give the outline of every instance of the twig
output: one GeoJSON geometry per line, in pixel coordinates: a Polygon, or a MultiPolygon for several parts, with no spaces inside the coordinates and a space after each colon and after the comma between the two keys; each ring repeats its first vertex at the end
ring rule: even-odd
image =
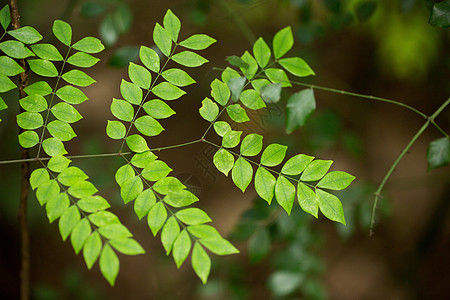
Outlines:
{"type": "MultiPolygon", "coordinates": [[[[30,298],[30,253],[29,232],[27,220],[27,205],[29,186],[30,167],[28,161],[24,161],[21,165],[22,176],[21,180],[20,201],[18,216],[20,225],[21,241],[21,264],[19,276],[20,276],[20,300],[26,300],[30,298]]],[[[19,97],[20,99],[26,96],[24,89],[28,84],[28,69],[24,59],[20,59],[19,64],[25,70],[19,76],[19,97]]],[[[13,29],[17,29],[20,28],[20,17],[18,9],[17,0],[9,0],[10,11],[11,15],[11,24],[13,29]]],[[[29,159],[29,153],[28,149],[21,147],[21,155],[22,159],[29,159]]],[[[20,108],[20,113],[24,111],[20,108]]],[[[25,130],[20,129],[20,133],[25,130]]]]}

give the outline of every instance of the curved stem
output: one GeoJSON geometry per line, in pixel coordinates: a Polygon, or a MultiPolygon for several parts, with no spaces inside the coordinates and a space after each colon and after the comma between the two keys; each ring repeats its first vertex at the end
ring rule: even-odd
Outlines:
{"type": "Polygon", "coordinates": [[[445,102],[434,112],[432,116],[428,117],[425,123],[418,131],[403,150],[395,161],[391,166],[387,173],[378,187],[375,193],[374,203],[372,208],[372,212],[370,226],[370,235],[373,235],[373,230],[375,222],[375,217],[378,201],[381,197],[381,192],[385,184],[401,160],[411,147],[417,140],[420,136],[434,120],[445,108],[446,106],[450,104],[450,98],[445,102]]]}

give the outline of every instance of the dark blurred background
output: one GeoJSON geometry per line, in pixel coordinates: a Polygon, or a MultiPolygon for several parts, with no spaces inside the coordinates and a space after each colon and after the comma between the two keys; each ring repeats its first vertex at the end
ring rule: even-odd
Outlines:
{"type": "MultiPolygon", "coordinates": [[[[136,257],[120,256],[121,269],[114,288],[110,287],[100,274],[97,263],[91,271],[87,270],[81,255],[76,256],[69,242],[62,242],[56,222],[49,225],[45,213],[31,192],[29,208],[31,243],[32,299],[56,299],[448,299],[450,292],[448,273],[450,267],[449,166],[427,172],[426,148],[431,141],[442,136],[431,125],[400,163],[386,185],[377,213],[375,234],[369,238],[369,224],[374,192],[391,165],[425,120],[412,112],[394,105],[316,90],[317,109],[302,128],[289,135],[285,135],[285,105],[288,94],[301,90],[302,86],[294,86],[278,104],[269,106],[269,111],[255,115],[248,129],[265,135],[265,144],[274,141],[289,145],[288,156],[304,153],[323,159],[334,159],[333,170],[344,170],[358,177],[346,191],[339,194],[345,211],[348,226],[337,225],[321,216],[316,220],[295,205],[291,216],[281,213],[276,204],[269,206],[257,196],[252,186],[244,194],[227,178],[216,171],[211,161],[214,150],[202,144],[156,153],[172,167],[176,176],[185,178],[200,191],[199,207],[207,211],[216,227],[238,247],[241,253],[230,257],[215,257],[208,284],[202,285],[187,262],[178,271],[171,257],[166,257],[158,237],[154,239],[146,223],[138,221],[130,204],[124,206],[113,176],[123,161],[113,158],[82,159],[72,162],[83,169],[144,248],[147,253],[136,257]]],[[[105,135],[106,122],[113,119],[109,107],[113,97],[120,98],[119,84],[122,78],[127,79],[127,62],[136,60],[139,45],[153,46],[152,35],[155,22],[160,22],[169,7],[182,21],[180,40],[196,33],[206,33],[219,41],[201,54],[211,63],[188,71],[198,84],[186,88],[187,95],[169,104],[178,114],[163,122],[164,133],[148,142],[152,148],[198,139],[209,125],[198,114],[200,103],[210,92],[209,84],[227,64],[224,58],[251,50],[252,38],[262,36],[269,45],[274,34],[285,26],[292,25],[296,43],[288,56],[302,56],[316,72],[315,78],[303,78],[303,82],[392,99],[405,103],[430,116],[450,96],[450,30],[428,24],[432,4],[440,1],[392,0],[369,1],[355,0],[181,0],[162,1],[148,0],[58,0],[19,0],[22,25],[33,25],[44,37],[44,41],[52,43],[51,26],[54,19],[64,19],[72,25],[75,41],[87,35],[100,37],[107,48],[100,54],[101,62],[87,72],[98,82],[84,90],[90,100],[77,107],[85,119],[73,125],[78,137],[66,144],[70,155],[118,152],[120,144],[105,135]]],[[[0,298],[18,299],[20,250],[17,215],[19,203],[20,164],[0,165],[0,298]]],[[[19,158],[15,114],[18,110],[16,90],[5,97],[10,108],[1,112],[0,137],[1,160],[19,158]]],[[[447,108],[436,121],[448,133],[450,113],[447,108]]]]}

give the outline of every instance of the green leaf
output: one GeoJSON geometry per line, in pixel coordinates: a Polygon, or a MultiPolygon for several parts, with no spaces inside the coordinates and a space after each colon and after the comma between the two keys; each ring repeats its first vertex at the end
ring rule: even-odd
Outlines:
{"type": "Polygon", "coordinates": [[[223,82],[217,79],[213,79],[215,80],[211,83],[211,95],[217,103],[222,104],[220,105],[224,106],[227,104],[231,94],[230,90],[227,85],[223,82]]]}
{"type": "MultiPolygon", "coordinates": [[[[183,189],[186,188],[177,178],[169,176],[170,177],[166,177],[162,178],[155,183],[152,187],[155,191],[159,193],[164,195],[168,195],[171,192],[178,191],[183,189]]],[[[165,201],[167,204],[166,200],[165,201]]]]}
{"type": "Polygon", "coordinates": [[[85,87],[90,85],[96,82],[95,80],[88,75],[82,71],[78,70],[70,70],[62,75],[62,78],[67,82],[74,85],[85,87]]]}
{"type": "Polygon", "coordinates": [[[292,31],[290,26],[284,28],[277,32],[273,39],[273,50],[275,58],[275,59],[279,59],[291,49],[294,43],[292,31]]]}
{"type": "Polygon", "coordinates": [[[279,297],[284,297],[288,295],[293,293],[301,287],[303,282],[307,282],[301,274],[297,271],[281,270],[277,270],[271,274],[268,278],[267,284],[271,292],[279,297]]]}
{"type": "Polygon", "coordinates": [[[143,98],[143,93],[141,88],[134,84],[122,79],[120,87],[121,94],[125,100],[126,100],[132,104],[139,105],[140,105],[143,98]]]}
{"type": "Polygon", "coordinates": [[[227,113],[232,120],[238,123],[241,123],[246,122],[250,120],[248,117],[246,112],[245,109],[240,106],[240,104],[235,104],[231,105],[228,105],[226,109],[227,113]]]}
{"type": "Polygon", "coordinates": [[[260,37],[255,43],[253,46],[253,53],[258,64],[258,65],[262,68],[266,67],[269,61],[271,56],[271,52],[269,47],[264,40],[260,37]]]}
{"type": "Polygon", "coordinates": [[[435,140],[430,143],[427,149],[428,171],[443,166],[447,165],[450,161],[450,140],[448,137],[444,137],[435,140]]]}
{"type": "Polygon", "coordinates": [[[77,203],[78,208],[86,212],[91,213],[104,210],[110,207],[110,206],[106,199],[98,195],[94,195],[96,196],[91,196],[80,199],[77,203]]]}
{"type": "Polygon", "coordinates": [[[120,224],[120,222],[117,216],[112,213],[108,211],[101,211],[88,215],[89,220],[95,225],[98,227],[102,227],[111,224],[120,224]]]}
{"type": "Polygon", "coordinates": [[[130,29],[132,24],[133,19],[133,15],[130,8],[128,4],[122,3],[116,9],[112,14],[112,16],[116,30],[121,34],[127,33],[130,29]]]}
{"type": "Polygon", "coordinates": [[[253,234],[251,236],[248,241],[248,251],[251,264],[252,263],[257,263],[261,261],[269,254],[271,246],[271,240],[269,232],[266,228],[262,228],[262,229],[257,231],[253,234]]]}
{"type": "Polygon", "coordinates": [[[300,207],[306,212],[309,213],[317,218],[318,218],[318,215],[319,201],[317,196],[312,189],[307,186],[303,183],[299,182],[297,188],[297,196],[300,207]]]}
{"type": "Polygon", "coordinates": [[[134,176],[124,181],[121,185],[121,197],[123,200],[125,204],[135,199],[143,190],[143,183],[140,177],[138,176],[134,176]]]}
{"type": "Polygon", "coordinates": [[[123,225],[118,223],[116,224],[111,224],[103,226],[99,228],[98,227],[98,232],[104,237],[107,239],[111,239],[111,240],[115,239],[119,239],[128,238],[132,236],[131,232],[123,225]]]}
{"type": "Polygon", "coordinates": [[[171,36],[169,32],[165,29],[158,23],[156,23],[154,28],[153,35],[153,39],[156,45],[161,51],[165,56],[169,57],[170,53],[171,53],[172,43],[171,36]]]}
{"type": "Polygon", "coordinates": [[[78,254],[83,247],[88,237],[90,236],[91,232],[91,228],[89,222],[87,218],[83,218],[73,229],[70,238],[71,238],[71,242],[76,254],[78,254]]]}
{"type": "Polygon", "coordinates": [[[159,160],[155,160],[150,162],[149,162],[145,167],[141,175],[146,179],[150,181],[157,181],[167,176],[172,170],[165,162],[159,160]]]}
{"type": "Polygon", "coordinates": [[[309,156],[304,154],[299,154],[289,159],[284,165],[281,171],[281,173],[288,175],[299,175],[314,158],[313,156],[309,156]]]}
{"type": "Polygon", "coordinates": [[[39,143],[39,137],[37,133],[33,131],[25,131],[18,135],[19,144],[24,148],[29,148],[33,147],[39,143]]]}
{"type": "Polygon", "coordinates": [[[228,80],[227,84],[231,92],[231,97],[234,102],[238,101],[245,85],[246,79],[245,77],[233,77],[228,80]]]}
{"type": "Polygon", "coordinates": [[[50,223],[51,223],[60,217],[67,209],[70,205],[70,201],[68,196],[67,193],[59,193],[57,196],[50,199],[49,200],[46,205],[46,212],[50,223]]]}
{"type": "Polygon", "coordinates": [[[167,211],[162,201],[160,201],[151,207],[151,208],[148,214],[147,220],[149,228],[151,229],[153,236],[156,236],[159,230],[160,230],[167,218],[167,211]]]}
{"type": "Polygon", "coordinates": [[[11,90],[17,87],[8,77],[2,74],[0,74],[0,93],[3,93],[11,90]]]}
{"type": "Polygon", "coordinates": [[[100,254],[102,247],[102,243],[101,238],[97,231],[95,231],[87,238],[83,248],[83,256],[85,261],[88,268],[90,270],[97,259],[100,254]]]}
{"type": "Polygon", "coordinates": [[[222,81],[227,84],[228,84],[229,80],[233,78],[237,78],[242,76],[235,70],[229,67],[228,67],[222,72],[221,77],[222,81]]]}
{"type": "Polygon", "coordinates": [[[4,30],[6,31],[11,22],[10,11],[9,5],[5,5],[0,11],[0,23],[4,30]]]}
{"type": "Polygon", "coordinates": [[[7,31],[9,32],[7,33],[19,41],[24,43],[27,44],[33,44],[39,41],[43,38],[41,34],[35,29],[29,26],[25,26],[14,30],[7,31]]]}
{"type": "Polygon", "coordinates": [[[355,5],[355,13],[359,21],[362,22],[368,19],[376,10],[377,6],[377,2],[375,1],[362,1],[364,2],[360,2],[355,5]]]}
{"type": "Polygon", "coordinates": [[[216,42],[216,40],[204,34],[195,34],[190,37],[179,43],[179,45],[189,49],[196,50],[202,50],[207,48],[211,45],[216,42]]]}
{"type": "Polygon", "coordinates": [[[241,70],[243,73],[249,80],[253,78],[255,75],[258,69],[258,65],[256,61],[251,54],[247,51],[245,51],[241,58],[248,66],[247,68],[241,68],[241,70]]]}
{"type": "Polygon", "coordinates": [[[334,171],[327,174],[321,179],[317,185],[317,187],[334,190],[340,190],[344,189],[349,186],[351,182],[355,179],[355,177],[345,172],[339,171],[334,171]]]}
{"type": "Polygon", "coordinates": [[[247,107],[254,110],[260,109],[266,107],[266,105],[262,99],[261,98],[258,92],[252,89],[248,89],[250,90],[245,90],[241,93],[240,97],[240,101],[247,107]]]}
{"type": "Polygon", "coordinates": [[[324,214],[324,216],[333,221],[339,222],[346,225],[346,221],[345,221],[343,209],[342,205],[340,201],[336,196],[321,190],[317,188],[316,193],[318,197],[320,211],[324,214]]]}
{"type": "Polygon", "coordinates": [[[83,181],[89,178],[82,170],[77,167],[72,166],[65,169],[59,174],[57,178],[59,182],[66,186],[71,186],[78,182],[83,181]]]}
{"type": "Polygon", "coordinates": [[[174,68],[166,70],[160,74],[163,78],[173,85],[182,87],[190,85],[196,82],[195,80],[184,71],[180,69],[174,68]]]}
{"type": "Polygon", "coordinates": [[[193,248],[191,259],[192,268],[193,268],[198,277],[202,280],[203,284],[206,284],[210,271],[211,267],[211,261],[208,255],[203,248],[198,242],[196,242],[193,248]]]}
{"type": "Polygon", "coordinates": [[[175,216],[182,222],[188,225],[197,225],[210,222],[212,221],[208,215],[205,212],[198,208],[187,208],[176,212],[175,216]]]}
{"type": "Polygon", "coordinates": [[[208,62],[208,60],[201,56],[196,53],[189,51],[182,51],[172,56],[172,60],[181,65],[188,67],[198,67],[208,62]]]}
{"type": "Polygon", "coordinates": [[[313,71],[307,63],[302,59],[298,57],[294,57],[290,58],[285,58],[281,59],[278,61],[281,66],[289,72],[294,75],[300,77],[305,77],[311,75],[315,75],[314,71],[313,71]]]}
{"type": "Polygon", "coordinates": [[[56,181],[56,180],[51,179],[53,180],[48,180],[39,185],[36,192],[36,197],[41,205],[43,205],[49,201],[49,200],[54,198],[58,198],[59,194],[60,194],[60,190],[59,186],[56,181]]]}
{"type": "Polygon", "coordinates": [[[172,206],[173,207],[185,207],[190,205],[198,201],[198,198],[193,194],[187,190],[183,189],[184,190],[173,191],[169,191],[164,199],[164,202],[172,206]]]}
{"type": "Polygon", "coordinates": [[[128,70],[128,73],[130,78],[133,83],[141,88],[145,89],[149,89],[150,87],[151,81],[152,79],[151,74],[146,68],[136,64],[130,62],[128,70]]]}
{"type": "MultiPolygon", "coordinates": [[[[0,96],[0,111],[5,109],[9,107],[7,105],[2,98],[0,96]]],[[[1,118],[0,120],[1,122],[1,118]]]]}
{"type": "Polygon", "coordinates": [[[39,128],[43,126],[43,122],[44,122],[42,117],[41,114],[33,112],[24,112],[16,116],[17,122],[17,123],[22,129],[26,129],[31,130],[39,128]]]}
{"type": "Polygon", "coordinates": [[[263,138],[261,135],[252,133],[253,134],[248,134],[242,141],[241,145],[240,150],[241,155],[248,156],[254,156],[258,154],[259,154],[262,149],[262,142],[263,138]]]}
{"type": "Polygon", "coordinates": [[[147,101],[143,106],[143,108],[147,114],[156,119],[162,119],[167,118],[175,114],[175,111],[171,109],[169,105],[168,105],[164,102],[158,99],[152,99],[154,100],[147,101]]]}
{"type": "Polygon", "coordinates": [[[130,62],[135,61],[136,61],[139,56],[139,47],[137,46],[124,46],[117,49],[110,58],[108,62],[108,66],[119,68],[123,68],[127,67],[130,62]]]}
{"type": "Polygon", "coordinates": [[[137,119],[136,120],[134,124],[136,128],[137,128],[139,132],[147,136],[156,136],[160,134],[164,129],[159,122],[150,116],[146,115],[142,116],[137,119]]]}
{"type": "Polygon", "coordinates": [[[112,103],[111,106],[111,111],[114,116],[120,120],[125,121],[131,122],[133,120],[134,114],[134,109],[132,105],[126,101],[114,98],[112,103]]]}
{"type": "Polygon", "coordinates": [[[136,199],[134,205],[134,209],[136,213],[136,214],[140,220],[146,215],[148,214],[151,208],[156,202],[156,198],[154,193],[151,189],[147,189],[142,192],[139,195],[136,199]]]}
{"type": "Polygon", "coordinates": [[[44,168],[37,168],[31,173],[30,178],[30,186],[31,186],[33,190],[37,188],[42,184],[50,180],[50,177],[48,171],[44,168]]]}
{"type": "Polygon", "coordinates": [[[68,103],[73,104],[78,104],[82,103],[87,100],[88,100],[88,98],[80,89],[76,88],[71,85],[67,85],[60,88],[56,91],[56,95],[62,100],[68,103]]]}
{"type": "Polygon", "coordinates": [[[24,91],[29,95],[39,95],[44,96],[48,95],[52,93],[52,89],[47,82],[43,81],[38,81],[24,88],[24,91]]]}
{"type": "Polygon", "coordinates": [[[24,70],[14,59],[13,59],[7,56],[0,56],[0,74],[3,74],[7,76],[15,76],[25,71],[24,70]]]}
{"type": "Polygon", "coordinates": [[[308,164],[299,180],[306,181],[316,181],[321,179],[328,171],[330,167],[333,162],[332,160],[315,160],[308,164]]]}
{"type": "Polygon", "coordinates": [[[88,68],[94,66],[100,59],[97,58],[89,54],[82,52],[77,52],[68,58],[67,63],[68,63],[75,66],[80,67],[88,68]]]}
{"type": "Polygon", "coordinates": [[[108,120],[107,126],[106,128],[106,132],[109,137],[113,139],[123,139],[126,133],[126,129],[123,123],[119,121],[112,121],[108,120]]]}
{"type": "Polygon", "coordinates": [[[296,129],[304,125],[307,120],[314,111],[316,107],[315,99],[313,89],[305,89],[290,96],[287,102],[286,109],[286,132],[289,134],[293,132],[296,129]]]}
{"type": "Polygon", "coordinates": [[[59,120],[66,122],[71,123],[77,122],[78,120],[82,119],[82,117],[79,113],[72,105],[62,102],[53,106],[51,109],[52,114],[59,120]]]}
{"type": "Polygon", "coordinates": [[[52,156],[48,162],[47,166],[51,171],[60,173],[61,172],[66,169],[71,162],[72,161],[64,156],[54,156],[53,158],[52,156]]]}
{"type": "Polygon", "coordinates": [[[131,135],[126,138],[126,142],[131,151],[139,153],[142,152],[149,150],[146,140],[141,136],[137,134],[132,134],[134,135],[131,135]]]}
{"type": "Polygon", "coordinates": [[[31,50],[40,58],[48,60],[59,61],[63,60],[63,58],[61,54],[56,47],[51,44],[37,44],[35,45],[31,45],[31,50]]]}
{"type": "Polygon", "coordinates": [[[285,157],[287,148],[288,147],[283,145],[277,144],[269,144],[265,149],[262,154],[261,159],[261,164],[267,166],[272,167],[278,165],[282,162],[285,157]]]}
{"type": "Polygon", "coordinates": [[[163,22],[164,27],[170,36],[172,40],[176,43],[177,41],[181,26],[181,23],[177,16],[169,9],[168,9],[164,17],[163,22]]]}
{"type": "Polygon", "coordinates": [[[240,141],[240,137],[242,133],[242,131],[236,131],[230,130],[232,131],[228,131],[223,137],[222,142],[222,146],[226,148],[232,148],[236,147],[239,143],[240,141]]]}
{"type": "Polygon", "coordinates": [[[161,234],[161,240],[164,248],[166,252],[166,255],[169,255],[173,246],[173,244],[180,232],[180,228],[176,219],[173,215],[167,221],[162,229],[161,234]]]}
{"type": "Polygon", "coordinates": [[[225,239],[221,238],[220,239],[216,238],[204,238],[199,240],[199,242],[212,252],[218,255],[228,255],[232,254],[239,253],[239,249],[238,251],[230,242],[225,239]]]}
{"type": "Polygon", "coordinates": [[[64,212],[59,220],[59,230],[62,237],[63,241],[65,241],[74,228],[78,223],[80,220],[80,214],[78,208],[74,205],[72,205],[64,212]]]}
{"type": "Polygon", "coordinates": [[[276,182],[275,189],[275,197],[277,201],[289,215],[291,212],[295,197],[296,192],[295,188],[289,180],[284,177],[285,176],[280,175],[277,180],[276,182]]]}
{"type": "Polygon", "coordinates": [[[56,68],[52,62],[47,60],[39,59],[31,59],[27,61],[31,70],[35,73],[42,76],[49,77],[56,77],[58,76],[58,72],[56,68]]]}
{"type": "Polygon", "coordinates": [[[70,125],[70,124],[63,122],[59,120],[54,120],[47,125],[47,128],[50,134],[54,137],[62,141],[69,141],[77,135],[75,133],[70,125]]]}
{"type": "Polygon", "coordinates": [[[100,24],[99,28],[99,32],[100,36],[103,41],[107,46],[111,46],[115,44],[117,42],[120,33],[118,29],[115,25],[114,14],[113,12],[110,12],[105,15],[100,24]]]}
{"type": "Polygon", "coordinates": [[[164,100],[174,100],[179,98],[185,94],[187,93],[170,83],[166,82],[162,82],[154,87],[152,90],[153,94],[160,98],[164,100]]]}
{"type": "Polygon", "coordinates": [[[197,238],[202,239],[220,239],[222,238],[218,231],[213,227],[209,225],[203,224],[199,224],[201,225],[196,225],[188,226],[187,229],[191,234],[197,238]]]}
{"type": "Polygon", "coordinates": [[[202,102],[202,106],[199,110],[199,112],[203,119],[208,120],[206,121],[212,122],[215,120],[218,115],[219,111],[219,106],[210,99],[206,97],[202,102]]]}
{"type": "Polygon", "coordinates": [[[269,103],[278,103],[281,98],[281,89],[282,87],[280,83],[273,83],[271,84],[265,85],[261,87],[259,93],[264,102],[269,103]]]}
{"type": "Polygon", "coordinates": [[[24,59],[28,57],[34,56],[33,52],[26,48],[24,44],[18,41],[13,40],[9,40],[0,43],[0,50],[2,51],[8,56],[12,58],[19,59],[24,59]]]}
{"type": "Polygon", "coordinates": [[[263,167],[259,167],[256,172],[255,179],[255,189],[257,193],[259,196],[270,204],[274,195],[274,192],[276,181],[275,177],[267,170],[263,167]]]}
{"type": "Polygon", "coordinates": [[[78,198],[82,198],[90,196],[94,194],[98,191],[92,183],[87,181],[79,181],[72,185],[68,190],[69,194],[73,196],[78,198]]]}
{"type": "Polygon", "coordinates": [[[223,121],[218,121],[214,123],[214,129],[217,134],[222,137],[228,132],[232,130],[230,125],[227,122],[223,121]]]}
{"type": "Polygon", "coordinates": [[[115,280],[118,274],[119,270],[119,260],[117,256],[110,246],[107,244],[105,244],[102,251],[100,256],[99,263],[100,269],[103,275],[107,280],[111,286],[114,286],[115,280]]]}
{"type": "Polygon", "coordinates": [[[234,166],[232,170],[232,179],[236,186],[242,190],[244,192],[250,183],[252,179],[253,175],[253,170],[249,162],[245,159],[243,157],[239,157],[236,161],[234,166]]]}
{"type": "Polygon", "coordinates": [[[77,50],[80,51],[88,53],[98,53],[104,50],[105,48],[103,44],[102,44],[100,40],[94,37],[84,37],[73,45],[72,48],[77,50]]]}
{"type": "Polygon", "coordinates": [[[141,61],[144,65],[146,67],[152,71],[156,73],[158,73],[160,69],[160,59],[157,53],[152,49],[145,46],[141,46],[139,52],[139,56],[141,61]]]}
{"type": "Polygon", "coordinates": [[[153,162],[157,157],[158,156],[154,155],[151,151],[146,151],[142,153],[138,153],[134,154],[131,160],[131,164],[139,168],[143,168],[147,167],[149,163],[153,162]]]}
{"type": "Polygon", "coordinates": [[[61,20],[55,20],[53,24],[52,30],[56,38],[61,42],[67,46],[70,46],[72,38],[72,30],[71,26],[67,23],[61,20]]]}
{"type": "Polygon", "coordinates": [[[235,55],[234,55],[226,57],[226,61],[228,62],[233,66],[234,66],[238,67],[242,69],[246,69],[249,68],[249,64],[246,62],[241,58],[235,55]]]}
{"type": "Polygon", "coordinates": [[[227,177],[229,172],[232,168],[234,164],[234,158],[232,154],[225,149],[221,147],[215,154],[213,158],[213,162],[217,169],[221,172],[226,175],[227,177]]]}
{"type": "Polygon", "coordinates": [[[429,23],[434,26],[444,27],[445,28],[450,26],[450,2],[447,0],[448,1],[444,1],[437,3],[434,4],[431,13],[429,23]]]}
{"type": "Polygon", "coordinates": [[[109,244],[113,247],[118,251],[126,255],[136,255],[145,253],[145,251],[137,241],[133,239],[129,238],[124,238],[122,239],[116,239],[109,241],[109,244]]]}
{"type": "Polygon", "coordinates": [[[281,84],[282,87],[290,87],[292,86],[285,72],[281,69],[274,68],[270,68],[265,70],[264,71],[264,72],[271,82],[281,84]]]}
{"type": "Polygon", "coordinates": [[[178,269],[186,259],[189,254],[192,244],[191,245],[191,240],[188,233],[186,229],[184,229],[178,236],[174,242],[172,253],[178,269]]]}

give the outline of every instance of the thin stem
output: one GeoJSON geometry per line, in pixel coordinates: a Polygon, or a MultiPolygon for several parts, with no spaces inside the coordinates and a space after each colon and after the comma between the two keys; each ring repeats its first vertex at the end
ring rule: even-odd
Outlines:
{"type": "Polygon", "coordinates": [[[420,136],[434,120],[445,108],[446,106],[450,104],[450,97],[446,102],[441,105],[433,114],[432,116],[428,117],[425,123],[414,136],[403,150],[395,161],[391,166],[381,183],[378,187],[375,193],[374,203],[372,208],[372,212],[370,226],[370,235],[373,235],[373,230],[375,222],[375,217],[378,201],[381,197],[381,192],[385,184],[401,160],[411,147],[417,140],[420,136]]]}
{"type": "MultiPolygon", "coordinates": [[[[18,216],[20,225],[21,245],[21,264],[19,276],[20,278],[20,299],[25,300],[30,299],[30,244],[29,231],[27,219],[27,205],[29,189],[30,185],[29,186],[30,169],[29,162],[23,161],[21,164],[21,171],[22,175],[21,180],[20,200],[18,216]]],[[[25,71],[19,74],[19,99],[26,97],[24,89],[28,84],[28,70],[27,65],[24,59],[20,59],[19,64],[25,71]]],[[[11,19],[11,24],[13,29],[17,29],[20,28],[20,17],[18,9],[17,0],[9,0],[11,19]]],[[[25,160],[29,158],[29,153],[28,149],[21,147],[21,157],[25,160]]],[[[19,111],[21,114],[24,110],[20,106],[19,111]]],[[[20,128],[19,132],[22,133],[24,130],[20,128]]]]}
{"type": "Polygon", "coordinates": [[[161,147],[155,148],[151,148],[150,151],[158,151],[170,149],[186,146],[198,143],[203,141],[203,139],[197,139],[192,141],[178,144],[174,145],[161,147]]]}

